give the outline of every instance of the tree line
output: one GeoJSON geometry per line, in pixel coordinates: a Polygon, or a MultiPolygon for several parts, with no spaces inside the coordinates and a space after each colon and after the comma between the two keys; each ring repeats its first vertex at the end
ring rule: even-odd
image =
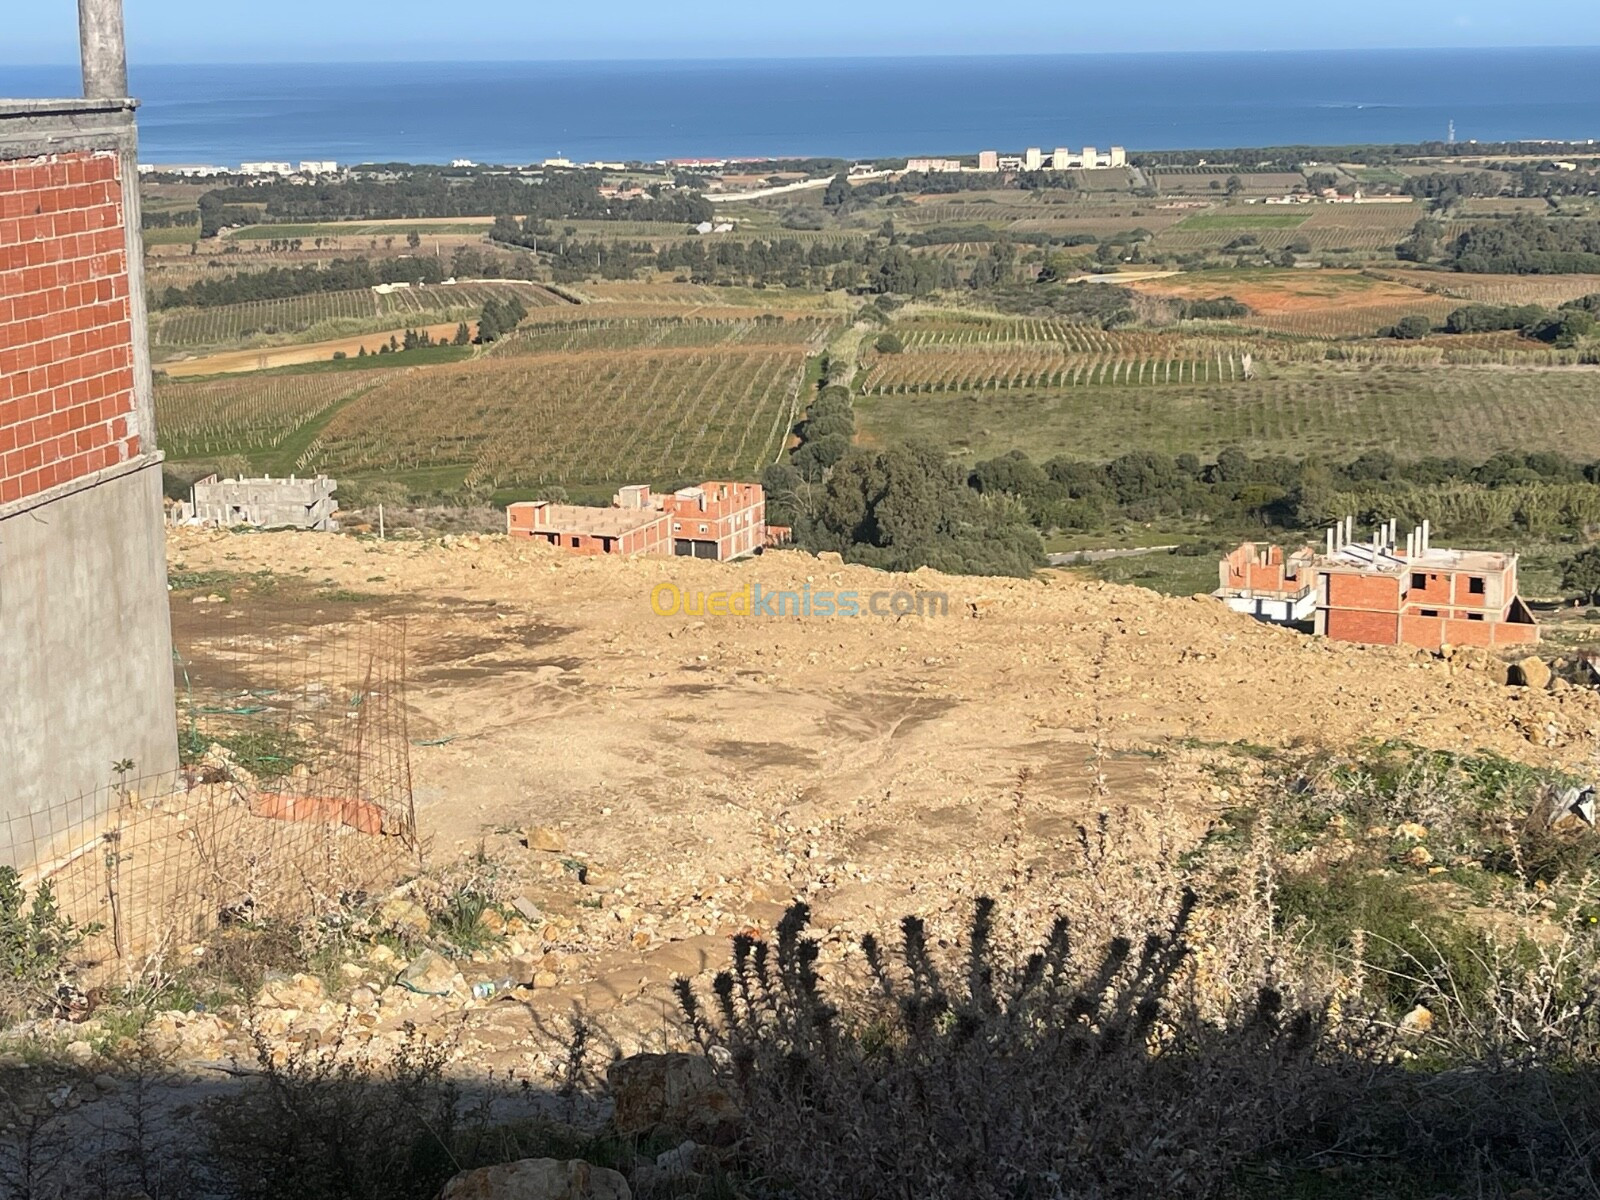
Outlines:
{"type": "Polygon", "coordinates": [[[578,170],[556,172],[538,178],[482,174],[459,179],[436,169],[411,168],[393,178],[352,177],[307,184],[273,181],[215,189],[201,198],[202,210],[245,204],[260,206],[260,223],[284,223],[496,216],[505,213],[529,214],[537,219],[572,219],[685,222],[693,224],[710,218],[713,207],[698,194],[667,189],[657,184],[643,197],[624,199],[602,197],[598,190],[605,179],[601,172],[578,170]]]}

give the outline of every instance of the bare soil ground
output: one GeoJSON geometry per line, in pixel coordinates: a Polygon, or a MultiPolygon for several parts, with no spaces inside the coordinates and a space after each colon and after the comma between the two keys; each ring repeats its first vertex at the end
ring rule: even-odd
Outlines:
{"type": "MultiPolygon", "coordinates": [[[[365,595],[333,607],[335,619],[404,615],[410,648],[409,731],[419,819],[437,863],[482,849],[561,927],[545,931],[546,965],[558,979],[526,1005],[493,1007],[478,1048],[485,1054],[577,1003],[643,1032],[664,1026],[666,982],[723,964],[731,932],[769,926],[794,897],[811,901],[824,931],[889,931],[904,912],[956,921],[979,893],[1044,905],[1082,869],[1076,828],[1102,810],[1130,810],[1183,837],[1197,833],[1226,806],[1227,796],[1200,768],[1220,743],[1344,745],[1358,739],[1403,739],[1438,749],[1491,749],[1527,761],[1583,766],[1600,723],[1600,698],[1586,690],[1535,693],[1423,653],[1333,644],[1253,623],[1204,598],[1176,599],[1054,572],[1029,581],[880,573],[786,551],[734,566],[683,560],[586,560],[492,535],[391,543],[345,536],[174,531],[168,557],[188,571],[271,572],[365,595]],[[827,618],[654,616],[650,591],[663,582],[691,591],[744,588],[947,591],[948,616],[827,618]],[[567,850],[548,856],[520,848],[519,831],[532,825],[557,829],[567,850]]],[[[294,615],[241,600],[231,622],[285,637],[294,615]]],[[[307,624],[331,619],[324,603],[305,612],[307,624]]]]}

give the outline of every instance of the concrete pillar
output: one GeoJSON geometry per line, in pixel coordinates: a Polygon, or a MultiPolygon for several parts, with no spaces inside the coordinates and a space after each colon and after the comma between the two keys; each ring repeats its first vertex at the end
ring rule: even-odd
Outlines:
{"type": "Polygon", "coordinates": [[[84,96],[89,99],[117,99],[129,95],[122,0],[79,0],[80,40],[84,96]]]}

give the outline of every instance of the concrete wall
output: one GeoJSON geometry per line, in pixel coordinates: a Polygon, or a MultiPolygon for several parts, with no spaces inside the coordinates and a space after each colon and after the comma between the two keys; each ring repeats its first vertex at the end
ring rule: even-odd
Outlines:
{"type": "MultiPolygon", "coordinates": [[[[176,729],[159,464],[149,464],[0,521],[0,662],[6,665],[0,699],[0,819],[68,803],[116,781],[111,764],[131,758],[138,776],[176,768],[176,729]]],[[[0,862],[18,866],[31,848],[0,843],[0,862]]]]}
{"type": "Polygon", "coordinates": [[[139,776],[169,771],[178,765],[160,480],[146,329],[133,101],[114,97],[90,100],[0,101],[0,673],[0,862],[21,863],[34,849],[26,829],[35,816],[114,783],[113,763],[131,759],[139,776]]]}

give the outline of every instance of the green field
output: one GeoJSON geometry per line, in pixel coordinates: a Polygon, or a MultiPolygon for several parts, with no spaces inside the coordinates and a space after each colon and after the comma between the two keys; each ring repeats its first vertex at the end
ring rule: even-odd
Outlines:
{"type": "Polygon", "coordinates": [[[1293,229],[1303,225],[1312,215],[1309,206],[1291,211],[1275,211],[1263,208],[1256,212],[1221,212],[1196,214],[1182,221],[1175,229],[1181,231],[1247,231],[1257,229],[1293,229]]]}
{"type": "Polygon", "coordinates": [[[1479,461],[1503,449],[1555,451],[1576,459],[1600,458],[1600,371],[1565,369],[1373,366],[1330,364],[1274,365],[1271,377],[1246,382],[1137,388],[1084,386],[1058,389],[857,397],[855,410],[862,436],[875,443],[917,436],[954,447],[967,459],[983,459],[1021,448],[1038,461],[1057,455],[1104,460],[1134,449],[1210,455],[1227,446],[1244,446],[1251,454],[1322,455],[1344,459],[1379,448],[1406,458],[1459,455],[1479,461]]]}
{"type": "Polygon", "coordinates": [[[145,246],[159,246],[193,244],[199,241],[200,227],[197,223],[193,225],[182,225],[165,228],[148,228],[141,230],[145,246]]]}

